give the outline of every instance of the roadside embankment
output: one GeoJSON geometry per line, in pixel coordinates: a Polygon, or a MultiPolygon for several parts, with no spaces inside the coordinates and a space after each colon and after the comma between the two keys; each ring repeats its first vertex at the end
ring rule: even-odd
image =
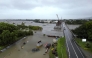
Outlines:
{"type": "MultiPolygon", "coordinates": [[[[65,41],[65,38],[59,38],[57,42],[57,50],[58,58],[68,58],[67,53],[65,41]]],[[[54,54],[53,56],[51,49],[49,53],[49,58],[55,58],[54,54]]]]}

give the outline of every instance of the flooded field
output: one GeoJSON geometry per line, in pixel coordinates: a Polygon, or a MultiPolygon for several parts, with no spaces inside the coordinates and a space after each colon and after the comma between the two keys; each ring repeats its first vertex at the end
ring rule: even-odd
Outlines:
{"type": "MultiPolygon", "coordinates": [[[[40,51],[33,53],[31,50],[36,47],[36,45],[37,41],[42,40],[43,44],[48,43],[52,43],[53,38],[51,37],[43,36],[43,34],[52,35],[50,34],[54,35],[58,35],[63,36],[63,32],[61,31],[56,31],[53,29],[55,25],[56,24],[51,24],[43,23],[45,24],[41,23],[33,23],[35,22],[31,23],[33,21],[5,21],[3,22],[12,23],[10,24],[15,23],[15,25],[20,24],[23,22],[26,24],[24,25],[32,25],[36,26],[40,26],[44,29],[41,31],[37,31],[37,33],[33,33],[35,34],[33,36],[29,36],[26,38],[19,41],[9,48],[2,53],[0,53],[0,58],[49,58],[49,57],[48,53],[47,55],[43,55],[44,51],[45,53],[45,49],[43,46],[40,50],[40,51]],[[28,40],[28,43],[22,47],[24,48],[22,50],[21,48],[22,44],[25,42],[27,42],[28,40]]],[[[73,29],[77,27],[79,25],[74,26],[72,25],[68,25],[70,29],[73,29]]]]}
{"type": "Polygon", "coordinates": [[[54,39],[46,36],[42,36],[44,35],[40,32],[42,31],[37,31],[37,33],[33,33],[35,34],[33,36],[29,36],[26,38],[22,40],[20,40],[20,41],[16,43],[8,49],[2,53],[0,54],[0,58],[5,58],[3,57],[8,58],[49,58],[48,53],[47,55],[43,55],[45,51],[44,45],[40,50],[41,51],[35,52],[30,51],[37,46],[36,45],[37,41],[42,40],[43,44],[50,43],[52,43],[52,39],[54,39]],[[28,43],[22,47],[24,48],[22,50],[21,47],[22,46],[23,42],[27,42],[28,40],[28,43]]]}
{"type": "MultiPolygon", "coordinates": [[[[24,24],[25,22],[25,25],[29,26],[27,25],[39,26],[43,28],[42,33],[44,34],[51,35],[62,36],[63,34],[63,32],[57,31],[54,30],[54,28],[55,24],[43,23],[35,23],[31,21],[0,21],[2,22],[6,22],[11,24],[15,23],[15,25],[20,24],[23,22],[24,24]]],[[[66,25],[70,28],[68,29],[76,29],[74,28],[79,27],[79,25],[66,25]]],[[[61,29],[61,31],[62,31],[62,30],[61,29]]]]}

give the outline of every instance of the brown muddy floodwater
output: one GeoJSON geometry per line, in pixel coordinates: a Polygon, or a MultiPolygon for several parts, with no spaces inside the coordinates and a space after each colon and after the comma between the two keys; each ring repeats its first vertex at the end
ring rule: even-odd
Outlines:
{"type": "MultiPolygon", "coordinates": [[[[37,41],[42,40],[43,44],[48,43],[52,43],[53,38],[51,37],[43,36],[43,34],[52,35],[56,35],[63,36],[63,32],[61,31],[54,31],[54,29],[53,29],[55,25],[56,24],[51,24],[43,23],[45,24],[39,23],[33,23],[35,22],[31,23],[32,21],[1,21],[3,22],[7,22],[13,24],[11,23],[15,23],[15,26],[17,24],[21,24],[23,22],[26,24],[24,25],[32,25],[36,26],[40,26],[44,29],[41,31],[37,31],[37,33],[33,33],[35,34],[33,36],[29,36],[26,38],[19,41],[14,44],[9,48],[0,54],[0,58],[49,58],[49,57],[48,53],[47,55],[43,55],[45,51],[45,49],[43,46],[40,50],[40,51],[32,53],[34,52],[30,51],[37,46],[36,45],[37,41]],[[21,48],[22,44],[25,42],[27,42],[28,40],[28,43],[22,47],[24,48],[22,50],[21,48]],[[45,25],[47,26],[44,26],[45,25]]],[[[75,26],[67,25],[70,26],[70,29],[75,29],[77,25],[75,26]]]]}
{"type": "Polygon", "coordinates": [[[47,55],[43,55],[45,51],[45,48],[43,47],[39,50],[41,51],[36,52],[32,52],[31,49],[35,48],[36,46],[37,41],[42,40],[43,44],[48,43],[52,43],[52,40],[53,38],[45,36],[44,37],[41,31],[36,31],[38,32],[33,34],[35,35],[31,36],[28,36],[28,37],[24,39],[19,41],[19,42],[16,43],[8,49],[2,53],[0,54],[0,58],[5,58],[3,57],[8,58],[49,58],[48,53],[47,55]],[[22,50],[21,48],[21,44],[22,46],[23,42],[27,42],[28,40],[28,43],[22,47],[24,48],[22,50]]]}

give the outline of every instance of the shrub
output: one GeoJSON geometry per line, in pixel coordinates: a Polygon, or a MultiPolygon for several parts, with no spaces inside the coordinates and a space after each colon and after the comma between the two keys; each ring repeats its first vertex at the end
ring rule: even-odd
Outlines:
{"type": "Polygon", "coordinates": [[[45,34],[42,35],[45,36],[45,34]]]}
{"type": "Polygon", "coordinates": [[[89,42],[87,42],[85,47],[87,48],[91,48],[91,46],[89,42]]]}

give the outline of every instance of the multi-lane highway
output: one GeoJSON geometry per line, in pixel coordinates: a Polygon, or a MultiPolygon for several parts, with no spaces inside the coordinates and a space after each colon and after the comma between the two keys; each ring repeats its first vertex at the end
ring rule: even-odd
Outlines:
{"type": "Polygon", "coordinates": [[[87,58],[85,56],[78,45],[76,44],[74,40],[73,35],[64,22],[62,24],[63,28],[63,32],[65,36],[66,40],[66,44],[68,53],[69,58],[87,58]]]}

